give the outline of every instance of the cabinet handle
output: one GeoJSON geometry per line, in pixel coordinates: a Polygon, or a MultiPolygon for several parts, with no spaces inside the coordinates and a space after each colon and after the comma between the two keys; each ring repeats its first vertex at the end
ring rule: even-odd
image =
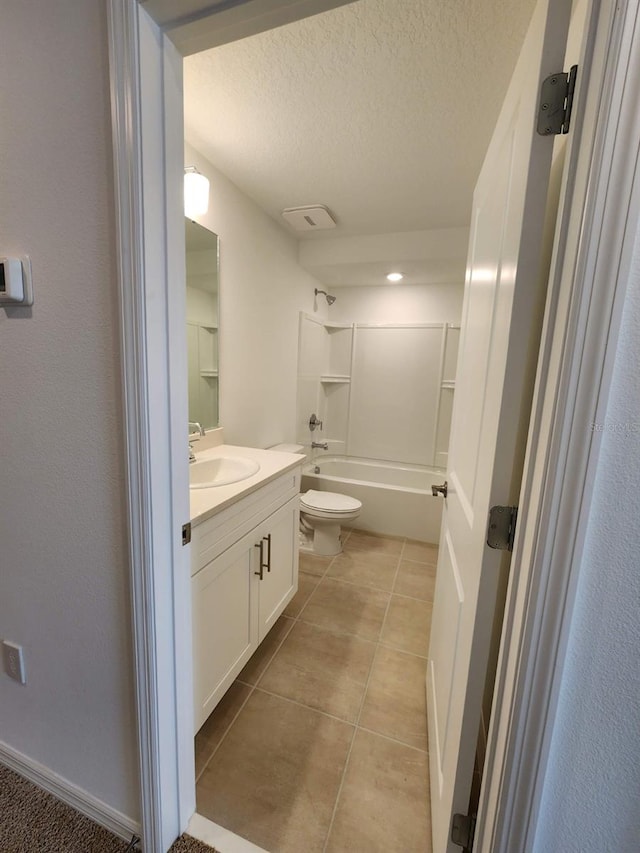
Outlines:
{"type": "Polygon", "coordinates": [[[253,573],[258,576],[261,581],[263,578],[263,571],[264,567],[263,558],[263,539],[253,547],[259,548],[260,552],[259,557],[259,571],[253,573]]]}
{"type": "Polygon", "coordinates": [[[266,567],[268,572],[272,571],[271,570],[271,534],[269,534],[265,537],[267,541],[267,560],[266,567]]]}

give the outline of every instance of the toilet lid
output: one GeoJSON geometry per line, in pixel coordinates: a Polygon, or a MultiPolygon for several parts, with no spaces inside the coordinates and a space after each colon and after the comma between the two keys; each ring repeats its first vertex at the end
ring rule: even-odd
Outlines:
{"type": "Polygon", "coordinates": [[[301,505],[314,509],[321,510],[325,512],[349,512],[360,509],[362,505],[360,501],[356,499],[346,495],[322,491],[310,490],[300,496],[301,505]]]}

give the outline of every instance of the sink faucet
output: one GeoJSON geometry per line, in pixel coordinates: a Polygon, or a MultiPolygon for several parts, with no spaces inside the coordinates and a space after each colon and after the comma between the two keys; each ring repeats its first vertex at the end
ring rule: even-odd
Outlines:
{"type": "Polygon", "coordinates": [[[321,449],[328,450],[328,442],[313,442],[312,440],[311,447],[313,449],[321,449]]]}
{"type": "MultiPolygon", "coordinates": [[[[197,431],[200,437],[205,436],[205,430],[199,422],[188,422],[188,430],[191,430],[192,426],[197,431]]],[[[195,462],[196,460],[192,445],[194,441],[199,439],[191,439],[188,443],[188,459],[190,463],[195,462]]]]}

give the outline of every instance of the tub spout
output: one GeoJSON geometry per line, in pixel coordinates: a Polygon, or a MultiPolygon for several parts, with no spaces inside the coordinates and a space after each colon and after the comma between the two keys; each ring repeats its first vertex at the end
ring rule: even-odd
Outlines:
{"type": "Polygon", "coordinates": [[[328,442],[312,442],[311,444],[311,448],[314,449],[321,449],[328,450],[328,442]]]}

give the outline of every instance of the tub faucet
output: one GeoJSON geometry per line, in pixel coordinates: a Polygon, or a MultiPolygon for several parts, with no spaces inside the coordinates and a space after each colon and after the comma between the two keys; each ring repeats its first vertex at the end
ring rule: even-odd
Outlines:
{"type": "Polygon", "coordinates": [[[321,449],[328,450],[328,442],[313,442],[312,440],[311,447],[313,449],[321,449]]]}

